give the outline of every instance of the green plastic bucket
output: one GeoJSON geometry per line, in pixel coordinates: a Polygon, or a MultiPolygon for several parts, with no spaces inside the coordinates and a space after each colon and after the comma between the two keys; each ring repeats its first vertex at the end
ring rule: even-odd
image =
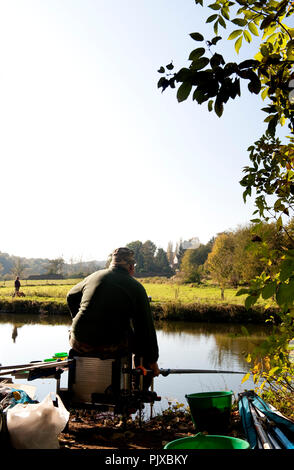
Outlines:
{"type": "Polygon", "coordinates": [[[164,449],[186,449],[184,450],[193,449],[249,449],[250,447],[249,443],[244,440],[227,436],[211,435],[205,435],[199,432],[197,435],[189,437],[178,439],[170,442],[164,446],[164,449]]]}
{"type": "Polygon", "coordinates": [[[228,429],[231,417],[232,398],[233,392],[231,391],[217,391],[211,392],[197,393],[185,395],[189,405],[193,424],[198,431],[205,431],[209,434],[218,434],[225,433],[228,429]]]}

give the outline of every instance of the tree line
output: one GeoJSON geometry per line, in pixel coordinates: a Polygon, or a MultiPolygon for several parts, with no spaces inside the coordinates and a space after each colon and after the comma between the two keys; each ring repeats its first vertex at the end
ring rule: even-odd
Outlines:
{"type": "Polygon", "coordinates": [[[277,227],[276,223],[261,222],[257,224],[252,223],[233,230],[223,232],[214,237],[206,244],[201,244],[197,249],[180,249],[178,253],[179,263],[178,267],[175,271],[175,280],[184,283],[194,283],[198,284],[210,281],[219,286],[221,290],[221,297],[224,298],[224,289],[230,287],[250,286],[250,281],[263,273],[269,277],[273,277],[279,272],[285,248],[289,243],[289,237],[294,239],[294,218],[285,227],[287,235],[277,227]]]}
{"type": "MultiPolygon", "coordinates": [[[[195,282],[201,282],[204,280],[210,279],[221,288],[221,297],[224,298],[224,291],[226,287],[248,286],[252,280],[264,273],[269,276],[278,273],[283,254],[283,247],[289,242],[286,236],[277,228],[276,224],[261,222],[258,226],[251,224],[232,231],[228,231],[218,234],[211,244],[201,248],[193,253],[188,251],[184,254],[181,265],[181,272],[186,281],[195,282]],[[206,259],[201,263],[201,255],[206,259]],[[270,255],[273,261],[268,261],[270,255]]],[[[293,222],[288,225],[288,232],[293,232],[293,222]]]]}
{"type": "MultiPolygon", "coordinates": [[[[250,281],[263,272],[270,274],[278,271],[280,262],[282,258],[283,247],[288,243],[288,238],[277,227],[275,223],[262,222],[258,225],[251,223],[232,230],[219,233],[205,244],[200,243],[197,248],[184,248],[187,244],[181,240],[177,242],[174,249],[171,240],[168,244],[166,252],[163,248],[158,248],[150,239],[145,242],[137,241],[130,242],[126,246],[134,251],[136,262],[136,277],[166,276],[176,282],[199,284],[211,281],[220,287],[222,299],[225,288],[249,285],[250,281]],[[275,261],[267,262],[270,254],[275,261]]],[[[288,234],[294,233],[294,219],[287,226],[288,234]]],[[[106,266],[110,266],[111,256],[110,254],[106,266]]]]}
{"type": "MultiPolygon", "coordinates": [[[[136,277],[149,277],[160,276],[173,279],[175,282],[200,284],[210,280],[220,287],[222,298],[226,287],[235,287],[249,284],[250,280],[259,275],[265,270],[271,273],[278,268],[283,246],[288,242],[285,236],[277,229],[276,224],[263,222],[257,227],[252,224],[218,234],[206,244],[200,243],[196,249],[185,248],[188,244],[181,239],[174,245],[172,241],[168,242],[167,249],[157,247],[155,243],[150,240],[143,242],[138,240],[130,242],[126,246],[134,251],[136,262],[136,277]],[[274,255],[275,261],[268,264],[267,258],[269,254],[274,255]]],[[[0,277],[5,280],[18,276],[26,279],[75,278],[80,278],[90,274],[95,271],[110,266],[111,253],[106,262],[85,262],[72,260],[67,264],[62,257],[54,259],[29,259],[11,256],[0,252],[0,277]]],[[[287,226],[288,234],[294,232],[294,221],[287,226]]]]}
{"type": "Polygon", "coordinates": [[[81,278],[105,266],[105,261],[83,261],[81,258],[76,260],[72,258],[67,264],[61,256],[55,259],[41,258],[27,258],[10,255],[6,253],[0,252],[0,278],[5,281],[15,278],[17,276],[24,279],[51,279],[74,278],[81,278]]]}

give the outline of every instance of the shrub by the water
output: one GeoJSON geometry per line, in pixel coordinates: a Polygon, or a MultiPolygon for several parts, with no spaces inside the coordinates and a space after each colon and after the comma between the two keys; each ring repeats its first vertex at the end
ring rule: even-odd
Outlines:
{"type": "Polygon", "coordinates": [[[200,322],[225,323],[227,322],[236,323],[264,323],[267,318],[273,317],[274,321],[278,320],[276,313],[276,309],[273,308],[265,310],[262,306],[257,306],[253,309],[246,310],[244,306],[240,305],[222,304],[205,304],[201,303],[187,304],[182,304],[179,302],[167,302],[162,304],[155,304],[151,306],[154,318],[157,320],[174,320],[193,322],[193,321],[200,322]]]}

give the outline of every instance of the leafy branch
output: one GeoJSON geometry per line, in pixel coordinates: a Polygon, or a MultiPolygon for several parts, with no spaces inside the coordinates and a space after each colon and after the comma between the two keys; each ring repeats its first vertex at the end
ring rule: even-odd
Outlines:
{"type": "MultiPolygon", "coordinates": [[[[272,102],[270,106],[264,109],[270,115],[264,120],[267,124],[267,131],[274,137],[278,124],[283,125],[288,118],[291,131],[294,127],[294,106],[289,100],[289,82],[291,78],[291,70],[294,63],[294,40],[292,40],[292,30],[287,29],[280,21],[281,16],[290,15],[287,9],[290,0],[283,0],[277,7],[275,2],[265,0],[252,2],[236,1],[242,7],[237,11],[237,15],[244,15],[230,20],[230,9],[237,3],[224,0],[218,0],[207,6],[216,12],[207,18],[206,23],[214,23],[213,28],[216,35],[210,40],[206,40],[206,45],[212,57],[205,57],[206,49],[202,45],[191,51],[188,59],[191,63],[189,67],[181,68],[178,72],[168,73],[158,81],[158,87],[165,91],[168,87],[175,88],[178,84],[177,97],[178,102],[183,102],[188,98],[193,90],[192,100],[200,104],[207,102],[209,111],[214,110],[217,116],[221,117],[224,111],[224,106],[229,100],[241,95],[240,81],[249,79],[248,90],[258,96],[261,92],[262,99],[268,98],[272,102]],[[248,43],[252,40],[252,34],[259,37],[259,32],[263,30],[263,38],[268,37],[266,43],[261,43],[259,52],[252,58],[239,63],[231,62],[226,63],[222,55],[217,53],[212,54],[211,47],[216,45],[223,38],[217,35],[219,25],[226,29],[226,21],[241,27],[228,35],[228,40],[236,39],[235,49],[238,54],[244,37],[248,43]],[[280,27],[282,31],[276,31],[276,27],[280,27]]],[[[200,42],[205,41],[202,34],[196,32],[190,34],[191,38],[200,42]]],[[[164,74],[166,69],[162,66],[157,72],[164,74]]],[[[165,67],[171,71],[174,67],[172,63],[165,67]]],[[[203,5],[203,1],[196,1],[196,3],[203,5]]]]}

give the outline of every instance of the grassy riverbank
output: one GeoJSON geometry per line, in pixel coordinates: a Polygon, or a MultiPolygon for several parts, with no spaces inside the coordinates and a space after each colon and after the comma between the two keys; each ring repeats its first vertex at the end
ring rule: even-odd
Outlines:
{"type": "MultiPolygon", "coordinates": [[[[208,284],[203,285],[187,284],[179,284],[173,283],[164,278],[140,278],[139,280],[145,288],[153,303],[179,302],[183,304],[208,303],[219,304],[225,304],[244,305],[245,296],[236,296],[238,289],[229,288],[225,290],[225,299],[221,301],[220,289],[216,286],[208,284]]],[[[65,301],[67,294],[71,287],[80,281],[80,279],[67,279],[63,280],[25,280],[21,282],[21,291],[25,294],[26,298],[33,301],[50,299],[52,301],[65,301]]],[[[11,298],[14,291],[14,281],[0,281],[0,299],[7,299],[11,298]]],[[[259,300],[258,305],[266,306],[267,302],[259,300]]]]}
{"type": "MultiPolygon", "coordinates": [[[[215,286],[209,286],[179,285],[166,282],[162,280],[140,279],[151,299],[151,307],[155,320],[173,320],[205,322],[261,323],[271,316],[275,317],[276,308],[273,302],[269,305],[261,301],[247,311],[244,306],[244,296],[236,296],[237,289],[226,289],[225,294],[225,300],[221,301],[219,288],[215,286]]],[[[13,281],[7,281],[0,286],[0,312],[7,313],[17,313],[55,315],[70,315],[66,302],[66,296],[71,287],[80,281],[76,279],[68,279],[66,280],[22,281],[21,292],[25,293],[25,297],[13,298],[13,281]]]]}

